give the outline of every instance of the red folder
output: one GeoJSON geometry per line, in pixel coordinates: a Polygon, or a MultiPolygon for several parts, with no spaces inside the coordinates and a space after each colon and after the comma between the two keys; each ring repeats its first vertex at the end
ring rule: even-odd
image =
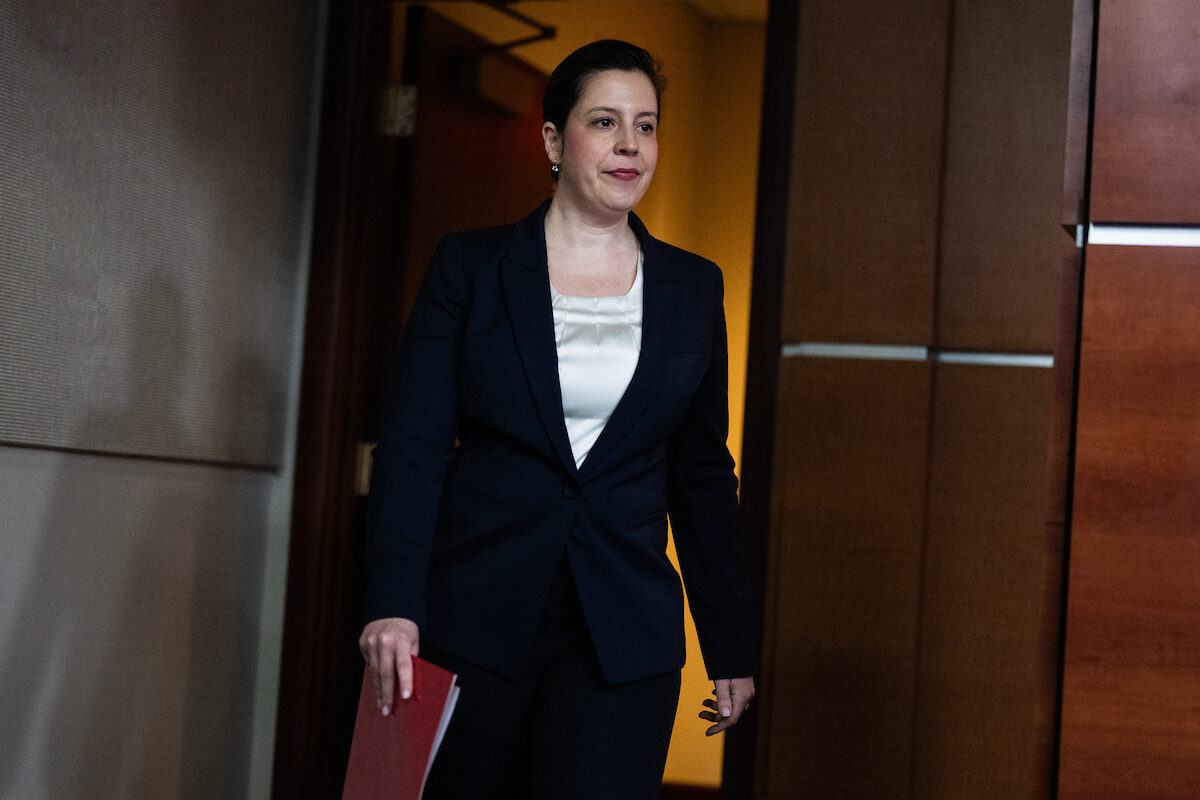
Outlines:
{"type": "Polygon", "coordinates": [[[429,771],[452,714],[459,692],[455,674],[414,656],[414,694],[408,701],[400,700],[398,690],[391,713],[385,718],[376,704],[376,696],[369,672],[365,669],[342,800],[420,800],[429,771]]]}

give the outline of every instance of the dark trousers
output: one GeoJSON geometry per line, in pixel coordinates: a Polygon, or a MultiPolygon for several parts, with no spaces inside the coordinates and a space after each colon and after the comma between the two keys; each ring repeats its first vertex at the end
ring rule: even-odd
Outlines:
{"type": "Polygon", "coordinates": [[[461,694],[441,748],[431,771],[424,798],[433,800],[658,800],[679,693],[679,671],[612,686],[604,680],[567,570],[561,573],[522,675],[512,680],[490,673],[422,643],[421,656],[458,674],[461,694]]]}

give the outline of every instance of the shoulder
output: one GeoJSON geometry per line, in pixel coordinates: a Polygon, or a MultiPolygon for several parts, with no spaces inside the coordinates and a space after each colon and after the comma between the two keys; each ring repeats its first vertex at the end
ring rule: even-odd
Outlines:
{"type": "Polygon", "coordinates": [[[648,259],[652,259],[661,265],[669,274],[670,278],[684,280],[691,284],[703,287],[715,286],[720,287],[722,283],[722,272],[716,263],[700,255],[656,238],[648,232],[641,220],[631,215],[631,224],[642,243],[648,259]]]}
{"type": "Polygon", "coordinates": [[[649,268],[659,271],[660,279],[672,285],[674,291],[684,302],[702,305],[722,304],[724,292],[722,272],[716,263],[702,256],[667,243],[655,240],[651,252],[647,252],[647,262],[655,265],[649,268]]]}
{"type": "Polygon", "coordinates": [[[441,239],[428,266],[425,280],[443,280],[466,289],[482,281],[487,282],[488,276],[496,272],[499,264],[509,250],[515,226],[510,224],[447,234],[441,239]]]}
{"type": "Polygon", "coordinates": [[[716,263],[700,255],[668,243],[655,240],[661,257],[677,269],[685,271],[696,277],[703,277],[720,280],[721,270],[716,263]]]}
{"type": "Polygon", "coordinates": [[[494,267],[503,257],[508,256],[524,262],[545,263],[544,218],[547,202],[543,204],[518,222],[454,233],[444,237],[438,248],[439,257],[459,262],[466,270],[494,267]]]}
{"type": "Polygon", "coordinates": [[[493,252],[500,254],[506,251],[512,239],[516,224],[496,226],[447,234],[441,241],[438,247],[439,253],[474,256],[486,255],[493,252]]]}

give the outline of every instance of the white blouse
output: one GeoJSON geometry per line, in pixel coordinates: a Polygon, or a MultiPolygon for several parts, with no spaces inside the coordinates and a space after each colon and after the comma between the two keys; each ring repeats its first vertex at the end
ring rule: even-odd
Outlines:
{"type": "Polygon", "coordinates": [[[629,291],[624,296],[582,297],[563,295],[551,286],[551,294],[559,374],[565,421],[577,468],[581,466],[601,433],[632,378],[640,354],[643,299],[643,255],[639,252],[635,279],[629,291]]]}

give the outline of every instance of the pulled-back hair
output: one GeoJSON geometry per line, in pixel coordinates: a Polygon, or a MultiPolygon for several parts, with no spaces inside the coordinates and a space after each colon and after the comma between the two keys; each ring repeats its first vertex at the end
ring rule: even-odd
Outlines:
{"type": "Polygon", "coordinates": [[[621,40],[605,39],[582,46],[566,57],[551,73],[542,101],[544,121],[552,123],[560,133],[564,131],[569,114],[581,97],[587,80],[597,73],[608,70],[637,71],[643,73],[653,85],[660,113],[665,80],[660,63],[643,48],[621,40]]]}

